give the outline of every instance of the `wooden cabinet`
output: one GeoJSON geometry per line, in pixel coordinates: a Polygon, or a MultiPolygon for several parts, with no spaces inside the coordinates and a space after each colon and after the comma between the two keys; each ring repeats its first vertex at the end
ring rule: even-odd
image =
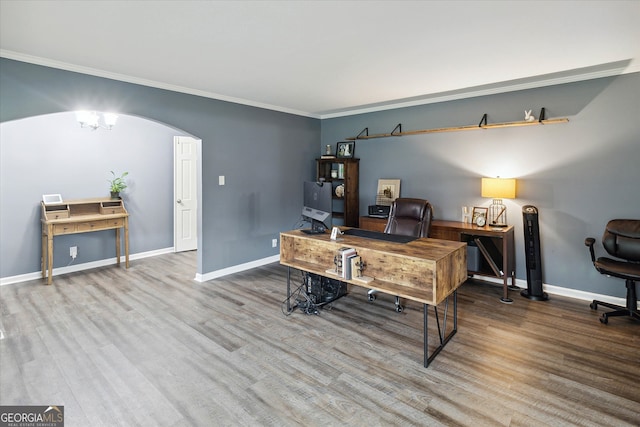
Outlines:
{"type": "Polygon", "coordinates": [[[359,219],[359,228],[365,229],[371,231],[384,232],[388,219],[378,218],[366,216],[361,216],[359,219]]]}
{"type": "Polygon", "coordinates": [[[323,179],[332,185],[333,202],[332,205],[332,217],[334,225],[342,225],[352,227],[359,227],[359,159],[351,159],[332,158],[330,159],[316,159],[317,167],[316,179],[323,179]]]}

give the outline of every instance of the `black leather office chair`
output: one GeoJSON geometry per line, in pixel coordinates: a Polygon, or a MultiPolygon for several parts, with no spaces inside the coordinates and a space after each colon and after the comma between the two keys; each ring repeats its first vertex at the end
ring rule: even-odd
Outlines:
{"type": "Polygon", "coordinates": [[[640,316],[637,307],[636,281],[640,280],[640,220],[616,219],[608,222],[602,238],[603,247],[612,256],[619,258],[618,260],[605,257],[600,257],[596,259],[594,249],[595,239],[590,237],[585,239],[585,245],[589,247],[591,258],[596,270],[602,274],[624,279],[626,284],[626,307],[595,300],[589,306],[595,310],[600,305],[613,309],[616,311],[603,313],[599,320],[606,325],[609,317],[618,316],[629,316],[640,321],[640,316]]]}
{"type": "MultiPolygon", "coordinates": [[[[430,231],[433,212],[432,206],[427,200],[414,198],[397,198],[393,203],[390,210],[389,218],[385,228],[384,233],[420,237],[428,237],[430,231]]],[[[371,288],[368,292],[368,300],[373,302],[376,298],[376,291],[371,288]]],[[[395,306],[396,312],[400,312],[404,309],[400,304],[399,296],[396,296],[395,306]]]]}

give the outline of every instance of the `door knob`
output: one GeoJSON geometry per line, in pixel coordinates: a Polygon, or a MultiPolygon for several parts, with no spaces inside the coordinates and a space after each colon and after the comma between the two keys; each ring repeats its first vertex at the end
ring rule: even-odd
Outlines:
{"type": "Polygon", "coordinates": [[[177,203],[182,203],[181,199],[179,199],[178,198],[177,203]]]}

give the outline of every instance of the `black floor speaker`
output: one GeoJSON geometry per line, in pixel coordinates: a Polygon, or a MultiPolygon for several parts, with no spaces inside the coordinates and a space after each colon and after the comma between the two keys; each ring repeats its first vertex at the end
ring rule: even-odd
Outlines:
{"type": "Polygon", "coordinates": [[[521,291],[521,295],[532,300],[543,301],[548,300],[548,295],[543,290],[541,256],[539,230],[538,215],[538,211],[536,207],[530,205],[526,205],[522,208],[523,216],[523,222],[526,264],[527,272],[527,289],[521,291]]]}

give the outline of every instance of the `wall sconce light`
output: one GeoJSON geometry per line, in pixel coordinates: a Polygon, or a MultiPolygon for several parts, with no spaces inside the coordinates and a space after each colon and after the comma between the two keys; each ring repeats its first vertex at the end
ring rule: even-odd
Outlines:
{"type": "Polygon", "coordinates": [[[119,115],[112,113],[104,113],[103,116],[104,125],[101,125],[99,121],[100,117],[95,111],[76,111],[76,118],[79,123],[81,127],[88,127],[95,131],[99,128],[111,130],[116,123],[119,115]]]}
{"type": "Polygon", "coordinates": [[[507,221],[506,206],[502,203],[502,199],[516,197],[516,179],[504,179],[497,177],[499,178],[482,178],[481,197],[493,198],[492,204],[490,205],[488,215],[488,225],[496,227],[507,227],[507,221]]]}

